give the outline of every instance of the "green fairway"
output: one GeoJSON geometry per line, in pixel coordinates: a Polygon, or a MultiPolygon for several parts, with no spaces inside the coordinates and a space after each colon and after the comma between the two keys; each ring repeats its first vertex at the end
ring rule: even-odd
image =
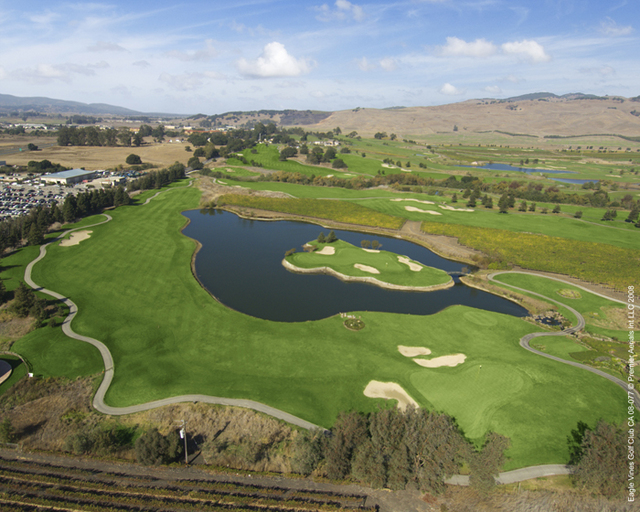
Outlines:
{"type": "MultiPolygon", "coordinates": [[[[91,238],[71,247],[49,246],[47,257],[33,268],[34,282],[71,297],[80,310],[73,323],[74,331],[102,340],[114,357],[115,377],[105,400],[111,405],[122,406],[188,393],[257,400],[324,426],[331,426],[340,410],[370,411],[392,405],[383,400],[366,398],[362,393],[370,380],[399,383],[420,405],[452,414],[468,437],[478,440],[489,428],[511,437],[508,468],[544,463],[564,463],[567,459],[566,437],[580,420],[591,424],[601,417],[613,422],[624,419],[625,394],[613,384],[587,372],[536,356],[519,347],[518,339],[536,328],[529,323],[507,316],[456,305],[430,317],[356,311],[366,325],[358,332],[347,330],[338,316],[312,322],[282,323],[261,320],[237,313],[217,302],[194,280],[189,266],[196,243],[179,233],[186,220],[179,211],[198,207],[199,191],[185,187],[166,190],[147,205],[124,206],[110,212],[114,221],[92,228],[91,238]],[[460,353],[467,355],[465,362],[454,367],[424,368],[399,353],[398,345],[427,347],[432,351],[431,358],[460,353]]],[[[62,345],[50,354],[34,358],[34,372],[65,375],[62,345]]],[[[25,352],[47,350],[57,337],[45,342],[46,332],[24,341],[25,352]]],[[[95,371],[90,349],[85,364],[73,363],[76,373],[95,371]]]]}
{"type": "Polygon", "coordinates": [[[285,261],[297,268],[309,270],[327,267],[347,278],[373,278],[383,283],[409,288],[415,288],[434,287],[438,285],[452,284],[452,279],[446,272],[412,261],[405,257],[386,251],[376,251],[372,249],[358,248],[344,241],[338,240],[331,243],[320,243],[312,241],[307,244],[318,249],[314,252],[295,253],[286,257],[285,261]]]}
{"type": "Polygon", "coordinates": [[[48,327],[42,327],[28,334],[13,344],[12,350],[24,356],[33,365],[35,376],[52,377],[65,377],[70,379],[99,373],[104,369],[103,362],[97,349],[86,343],[69,338],[63,333],[61,327],[52,328],[48,327]]]}
{"type": "MultiPolygon", "coordinates": [[[[606,324],[609,319],[615,315],[616,311],[626,313],[626,306],[569,284],[539,276],[513,273],[498,275],[494,279],[499,282],[530,290],[570,306],[583,315],[588,326],[606,324]],[[574,296],[569,296],[568,291],[573,292],[574,296]]],[[[618,329],[618,334],[621,335],[626,331],[618,329]]]]}

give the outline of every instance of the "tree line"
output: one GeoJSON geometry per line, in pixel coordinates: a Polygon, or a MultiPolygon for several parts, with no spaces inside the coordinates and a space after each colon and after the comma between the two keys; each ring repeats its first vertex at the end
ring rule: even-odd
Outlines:
{"type": "Polygon", "coordinates": [[[79,193],[75,196],[71,195],[67,196],[61,206],[54,202],[50,207],[41,205],[31,209],[28,214],[23,216],[4,220],[0,222],[0,255],[8,248],[17,248],[27,245],[38,245],[44,243],[44,236],[55,223],[66,223],[73,222],[79,218],[99,213],[106,208],[129,204],[131,199],[122,186],[114,188],[96,189],[79,193]]]}
{"type": "Polygon", "coordinates": [[[553,185],[546,188],[539,183],[501,182],[495,184],[485,183],[473,176],[462,176],[461,181],[452,175],[440,180],[425,178],[417,174],[401,173],[386,174],[382,169],[377,176],[359,176],[349,179],[344,178],[309,175],[280,171],[266,175],[261,175],[257,180],[264,181],[273,181],[318,186],[330,186],[351,189],[366,189],[386,185],[401,191],[423,192],[422,187],[439,187],[463,190],[462,197],[466,199],[472,196],[476,200],[492,193],[529,201],[581,205],[599,207],[637,209],[640,205],[630,194],[625,195],[620,201],[612,201],[606,191],[598,187],[594,191],[582,195],[562,192],[553,185]]]}
{"type": "Polygon", "coordinates": [[[367,414],[352,412],[339,415],[329,435],[310,433],[296,438],[293,455],[292,466],[295,472],[308,475],[320,466],[327,477],[334,480],[353,479],[374,487],[387,487],[393,489],[413,488],[440,494],[445,489],[445,479],[459,472],[462,465],[467,463],[471,471],[471,484],[476,487],[486,489],[495,485],[494,477],[498,474],[505,461],[504,452],[509,446],[509,439],[496,433],[488,433],[481,448],[477,448],[467,440],[453,419],[445,414],[409,407],[404,411],[394,408],[367,414]]]}
{"type": "Polygon", "coordinates": [[[176,162],[168,168],[157,171],[152,171],[139,178],[130,181],[127,186],[127,191],[158,189],[169,184],[186,177],[185,172],[185,166],[178,162],[176,162]]]}

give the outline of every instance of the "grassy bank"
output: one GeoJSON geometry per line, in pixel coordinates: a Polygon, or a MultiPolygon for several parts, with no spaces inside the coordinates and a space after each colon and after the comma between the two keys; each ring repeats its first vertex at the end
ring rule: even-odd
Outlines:
{"type": "Polygon", "coordinates": [[[323,219],[332,220],[338,222],[393,229],[398,229],[402,226],[404,219],[373,211],[360,205],[338,201],[332,201],[313,199],[285,199],[231,194],[227,194],[218,199],[218,206],[232,205],[248,207],[323,219]]]}
{"type": "Polygon", "coordinates": [[[569,275],[589,282],[604,284],[620,290],[625,290],[629,283],[640,283],[640,251],[622,248],[600,243],[582,241],[525,233],[516,233],[505,230],[428,222],[422,222],[422,230],[428,233],[457,237],[461,243],[479,250],[491,256],[494,261],[499,262],[496,269],[508,265],[515,265],[534,270],[553,272],[569,275]]]}

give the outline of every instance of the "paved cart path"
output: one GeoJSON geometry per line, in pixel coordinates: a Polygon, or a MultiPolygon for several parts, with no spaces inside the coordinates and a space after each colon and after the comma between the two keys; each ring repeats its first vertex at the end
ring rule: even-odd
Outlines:
{"type": "MultiPolygon", "coordinates": [[[[527,350],[538,355],[566,364],[589,371],[603,377],[621,387],[633,401],[636,408],[640,410],[640,393],[634,388],[629,386],[628,383],[616,377],[598,369],[573,361],[566,360],[546,353],[531,347],[529,342],[536,337],[549,336],[562,336],[578,332],[585,327],[585,319],[580,313],[571,307],[563,303],[538,293],[501,282],[494,279],[497,276],[503,274],[515,274],[536,275],[575,286],[573,284],[558,278],[552,278],[531,272],[509,271],[502,271],[492,273],[487,276],[490,281],[496,282],[509,287],[515,290],[537,296],[566,308],[575,315],[578,321],[575,326],[556,332],[539,332],[528,334],[520,339],[520,345],[527,350]]],[[[626,304],[622,301],[609,298],[604,295],[589,291],[585,288],[578,286],[581,289],[619,303],[626,304]]]]}
{"type": "MultiPolygon", "coordinates": [[[[105,220],[94,224],[68,230],[52,241],[41,246],[39,255],[25,268],[25,282],[34,289],[51,296],[65,303],[69,307],[70,313],[64,320],[62,328],[64,333],[71,338],[86,342],[96,347],[102,356],[105,369],[103,379],[94,396],[93,405],[96,410],[109,415],[124,415],[144,411],[171,404],[185,402],[201,402],[249,408],[269,415],[306,429],[322,428],[286,412],[252,400],[234,399],[197,394],[176,396],[127,407],[112,407],[105,404],[104,397],[112,381],[114,373],[114,365],[112,356],[106,345],[96,339],[75,333],[70,325],[78,310],[74,302],[58,293],[38,286],[31,278],[32,268],[46,256],[47,247],[63,238],[73,231],[97,226],[111,221],[112,217],[104,212],[105,220]]],[[[527,350],[541,356],[586,370],[608,379],[628,391],[627,384],[621,380],[597,369],[575,362],[562,359],[532,348],[529,343],[533,338],[541,336],[562,336],[580,331],[585,325],[584,317],[574,309],[567,305],[543,295],[518,287],[507,285],[514,289],[541,297],[566,308],[574,314],[578,320],[577,325],[558,332],[541,332],[529,334],[520,339],[520,345],[527,350]]],[[[567,465],[542,465],[529,467],[503,473],[497,479],[498,483],[511,483],[544,476],[569,474],[571,470],[567,465]]],[[[517,273],[538,275],[549,279],[553,279],[574,286],[578,286],[564,280],[530,272],[502,271],[489,274],[488,279],[495,282],[494,277],[502,274],[517,273]]],[[[468,476],[455,475],[446,482],[455,485],[468,485],[468,476]]],[[[640,408],[640,394],[634,389],[632,393],[636,408],[640,408]]],[[[145,205],[164,191],[161,191],[146,200],[145,205]]],[[[616,302],[623,302],[603,295],[596,294],[616,302]]]]}
{"type": "MultiPolygon", "coordinates": [[[[94,408],[100,412],[110,415],[124,415],[144,411],[171,404],[185,402],[202,402],[248,408],[264,413],[306,429],[321,429],[323,428],[286,412],[252,400],[234,399],[197,394],[176,396],[127,407],[114,407],[107,405],[104,401],[105,395],[111,384],[114,374],[114,364],[112,356],[107,346],[99,340],[78,334],[72,329],[71,324],[78,311],[76,304],[70,299],[54,291],[46,289],[36,284],[31,277],[33,267],[46,256],[47,246],[56,243],[73,231],[97,226],[111,221],[112,217],[104,212],[105,220],[97,223],[65,231],[61,235],[50,242],[41,246],[38,257],[28,264],[25,270],[25,282],[34,289],[51,296],[65,303],[69,308],[69,314],[63,322],[62,329],[65,334],[71,338],[91,344],[98,349],[102,357],[105,370],[103,379],[94,396],[93,403],[94,408]]],[[[158,193],[146,201],[144,205],[148,204],[150,200],[158,196],[158,193]]]]}

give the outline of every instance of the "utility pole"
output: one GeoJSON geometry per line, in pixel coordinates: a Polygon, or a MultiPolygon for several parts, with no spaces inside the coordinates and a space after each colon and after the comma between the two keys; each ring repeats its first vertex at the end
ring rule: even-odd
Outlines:
{"type": "Polygon", "coordinates": [[[180,436],[184,441],[185,462],[188,466],[188,460],[187,441],[186,428],[186,424],[185,420],[182,420],[182,426],[180,430],[180,436]]]}

